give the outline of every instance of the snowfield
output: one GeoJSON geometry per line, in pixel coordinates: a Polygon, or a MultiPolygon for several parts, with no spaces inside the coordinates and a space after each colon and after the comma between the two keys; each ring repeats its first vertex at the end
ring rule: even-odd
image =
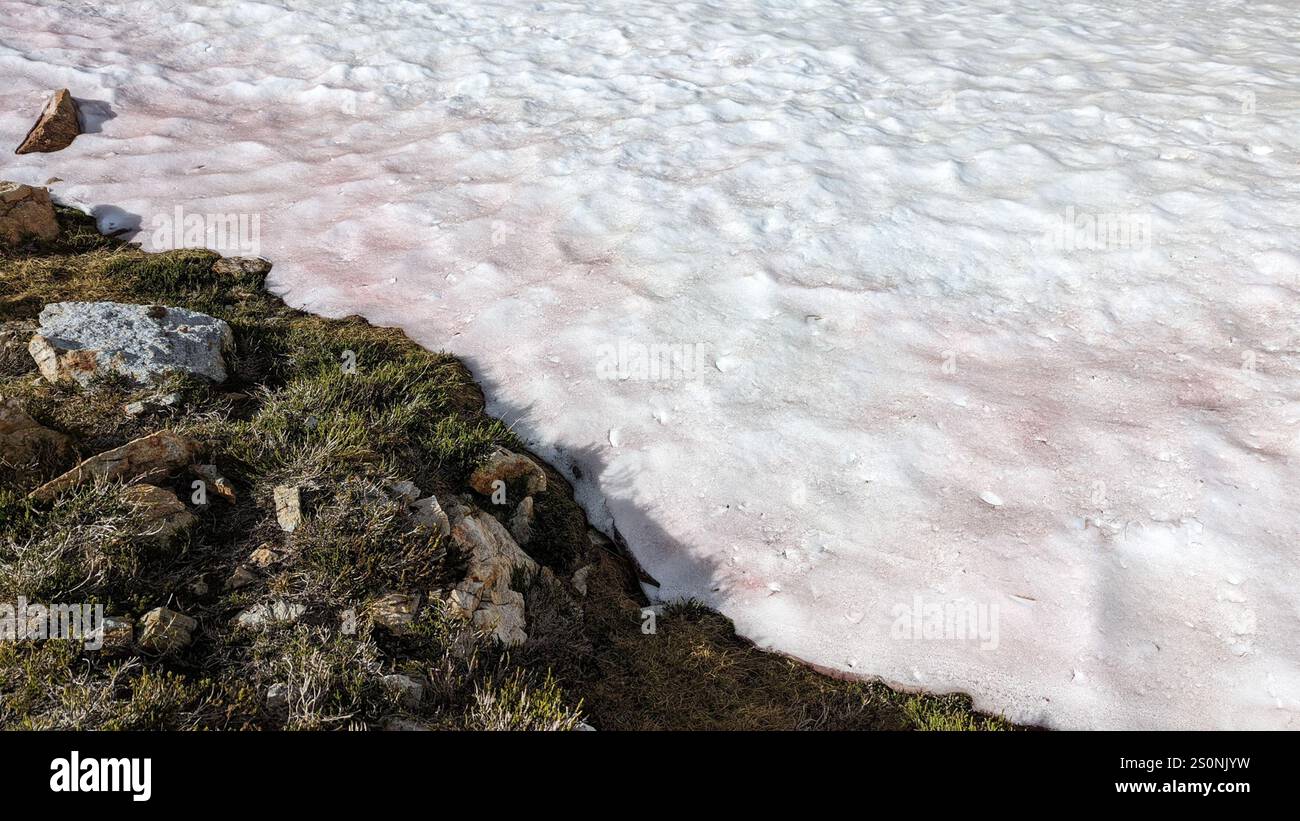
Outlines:
{"type": "Polygon", "coordinates": [[[594,523],[624,538],[668,600],[692,595],[722,610],[755,642],[822,667],[920,689],[971,692],[978,708],[1061,728],[1300,728],[1300,2],[1236,0],[901,0],[895,3],[816,0],[459,0],[263,0],[0,0],[0,145],[16,147],[53,89],[72,88],[93,129],[60,154],[8,156],[1,177],[50,186],[58,200],[93,210],[106,230],[138,228],[146,247],[166,246],[177,208],[204,221],[241,214],[275,267],[269,285],[293,304],[330,316],[358,313],[466,359],[501,417],[574,481],[594,523]]]}

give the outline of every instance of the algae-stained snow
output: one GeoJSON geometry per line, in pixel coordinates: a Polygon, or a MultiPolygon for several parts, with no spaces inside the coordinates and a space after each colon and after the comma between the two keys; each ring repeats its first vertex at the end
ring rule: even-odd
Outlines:
{"type": "Polygon", "coordinates": [[[1058,727],[1295,727],[1300,716],[1300,106],[1300,3],[1286,2],[825,2],[279,0],[226,2],[0,0],[0,144],[17,146],[52,89],[72,88],[90,131],[59,153],[8,158],[3,177],[52,185],[56,198],[95,210],[104,229],[140,227],[145,244],[183,241],[185,219],[236,227],[229,253],[256,249],[276,262],[270,284],[291,302],[329,315],[360,313],[467,359],[502,416],[575,481],[594,520],[620,532],[668,597],[694,596],[718,607],[759,644],[832,668],[926,689],[971,691],[979,707],[1058,727]]]}

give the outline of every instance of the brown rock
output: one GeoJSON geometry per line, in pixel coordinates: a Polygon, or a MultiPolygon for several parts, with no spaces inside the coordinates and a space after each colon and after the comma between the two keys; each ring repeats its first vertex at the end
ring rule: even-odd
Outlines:
{"type": "Polygon", "coordinates": [[[43,463],[68,458],[72,452],[71,442],[67,436],[42,426],[25,413],[19,400],[12,398],[0,398],[0,463],[14,472],[16,481],[21,482],[32,479],[43,463]]]}
{"type": "Polygon", "coordinates": [[[30,493],[28,498],[40,502],[50,501],[60,493],[83,482],[99,479],[151,482],[160,480],[193,461],[201,446],[193,440],[169,431],[160,431],[84,460],[71,470],[43,485],[30,493]]]}
{"type": "Polygon", "coordinates": [[[279,562],[282,558],[281,554],[276,551],[267,545],[263,545],[252,552],[249,557],[247,563],[254,567],[265,569],[279,562]]]}
{"type": "Polygon", "coordinates": [[[482,495],[489,496],[493,495],[494,483],[499,480],[508,484],[517,480],[523,480],[525,493],[529,495],[544,491],[547,485],[545,474],[539,465],[528,457],[515,453],[504,448],[497,448],[471,475],[470,484],[473,489],[482,495]]]}
{"type": "Polygon", "coordinates": [[[57,151],[67,147],[81,132],[79,112],[77,104],[67,89],[61,89],[55,93],[48,103],[37,121],[15,153],[19,155],[36,152],[47,153],[57,151]]]}
{"type": "Polygon", "coordinates": [[[225,583],[225,588],[229,590],[237,590],[257,582],[260,578],[251,568],[246,565],[239,565],[225,583]]]}
{"type": "Polygon", "coordinates": [[[0,181],[0,246],[13,246],[30,239],[51,240],[58,236],[59,227],[48,192],[45,188],[30,186],[8,181],[0,181]]]}
{"type": "Polygon", "coordinates": [[[199,626],[195,619],[163,607],[159,607],[149,611],[141,618],[138,645],[147,650],[158,653],[167,653],[182,649],[192,642],[192,632],[199,626]]]}
{"type": "Polygon", "coordinates": [[[169,543],[176,535],[187,530],[195,524],[197,519],[171,491],[152,485],[142,484],[124,487],[119,496],[129,504],[142,519],[143,530],[135,535],[145,537],[163,544],[169,543]]]}
{"type": "Polygon", "coordinates": [[[102,650],[106,653],[122,653],[130,650],[134,639],[135,623],[129,617],[105,617],[103,621],[102,650]]]}
{"type": "Polygon", "coordinates": [[[237,494],[229,481],[219,473],[215,465],[192,465],[190,469],[192,474],[199,477],[205,483],[208,490],[231,504],[235,504],[237,500],[237,494]]]}
{"type": "Polygon", "coordinates": [[[422,600],[418,594],[388,593],[371,602],[367,609],[374,622],[395,634],[404,633],[413,622],[422,600]]]}

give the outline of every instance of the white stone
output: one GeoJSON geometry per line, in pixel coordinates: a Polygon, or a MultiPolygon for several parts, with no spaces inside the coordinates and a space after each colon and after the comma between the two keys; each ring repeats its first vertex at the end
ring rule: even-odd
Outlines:
{"type": "Polygon", "coordinates": [[[305,605],[279,600],[268,603],[259,603],[240,612],[235,619],[236,626],[253,629],[265,627],[272,623],[291,624],[296,622],[306,611],[305,605]]]}
{"type": "Polygon", "coordinates": [[[436,532],[441,536],[445,538],[450,535],[451,527],[448,515],[444,511],[436,497],[430,496],[414,502],[411,506],[414,519],[421,525],[436,532]]]}

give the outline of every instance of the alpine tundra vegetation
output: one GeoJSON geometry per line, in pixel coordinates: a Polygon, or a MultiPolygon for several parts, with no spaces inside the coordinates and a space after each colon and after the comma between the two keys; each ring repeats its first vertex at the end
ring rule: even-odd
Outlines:
{"type": "Polygon", "coordinates": [[[588,525],[563,476],[531,456],[506,425],[484,413],[484,397],[463,363],[357,318],[327,319],[292,310],[261,288],[270,263],[189,249],[153,254],[98,233],[91,216],[59,208],[57,239],[26,238],[0,256],[0,602],[79,603],[101,614],[95,636],[0,641],[0,727],[38,729],[602,729],[998,729],[1006,722],[972,712],[966,697],[900,694],[878,683],[838,681],[739,639],[727,619],[690,601],[650,608],[624,549],[588,525]],[[176,318],[191,338],[169,364],[166,337],[176,318]],[[145,356],[129,329],[156,340],[145,356]],[[71,310],[86,321],[61,326],[71,310]]]}

